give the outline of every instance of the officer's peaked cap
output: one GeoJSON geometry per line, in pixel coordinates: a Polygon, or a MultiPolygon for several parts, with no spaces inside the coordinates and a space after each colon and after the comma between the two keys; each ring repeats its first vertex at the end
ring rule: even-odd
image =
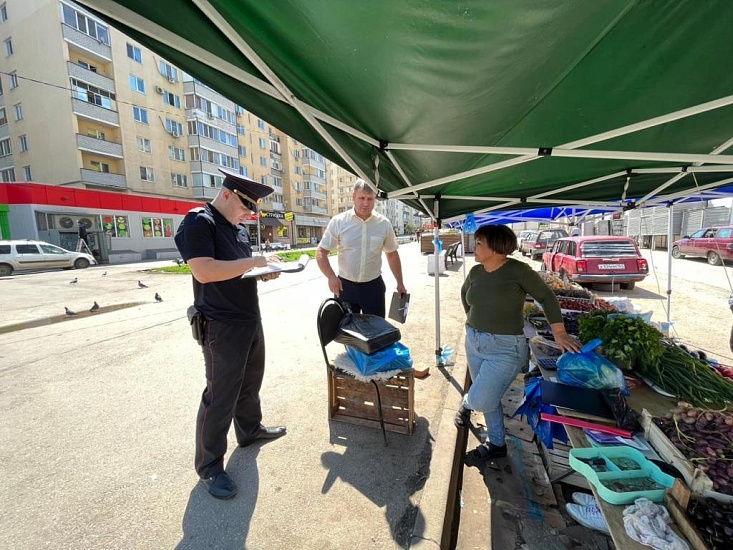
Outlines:
{"type": "Polygon", "coordinates": [[[263,198],[274,192],[274,189],[270,187],[246,178],[235,172],[219,168],[225,178],[222,187],[230,190],[237,195],[245,206],[247,208],[256,213],[259,209],[259,205],[263,198]]]}

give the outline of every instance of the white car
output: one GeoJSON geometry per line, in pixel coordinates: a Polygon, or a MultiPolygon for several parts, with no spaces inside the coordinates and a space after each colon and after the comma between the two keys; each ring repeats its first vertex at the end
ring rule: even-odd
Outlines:
{"type": "Polygon", "coordinates": [[[69,251],[49,243],[29,240],[10,240],[8,241],[0,241],[0,276],[10,276],[14,271],[56,268],[72,268],[81,269],[86,268],[97,263],[94,257],[89,254],[69,251]]]}

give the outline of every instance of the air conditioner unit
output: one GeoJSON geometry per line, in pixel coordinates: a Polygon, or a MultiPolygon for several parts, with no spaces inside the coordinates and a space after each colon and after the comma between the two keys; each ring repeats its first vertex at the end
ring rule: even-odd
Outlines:
{"type": "Polygon", "coordinates": [[[174,83],[177,81],[175,77],[172,75],[168,75],[167,77],[169,82],[174,83]]]}
{"type": "Polygon", "coordinates": [[[163,88],[159,86],[155,86],[155,90],[158,94],[162,94],[164,93],[164,89],[163,88]]]}
{"type": "Polygon", "coordinates": [[[179,137],[179,134],[177,130],[173,130],[170,132],[173,137],[179,137]]]}

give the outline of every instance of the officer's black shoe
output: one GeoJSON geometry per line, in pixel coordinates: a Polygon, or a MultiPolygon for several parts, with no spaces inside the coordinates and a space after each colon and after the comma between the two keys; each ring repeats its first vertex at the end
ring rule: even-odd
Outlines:
{"type": "Polygon", "coordinates": [[[238,491],[235,483],[225,471],[218,474],[202,480],[208,491],[213,497],[220,499],[229,499],[234,497],[238,491]]]}
{"type": "Polygon", "coordinates": [[[285,426],[267,427],[260,425],[259,429],[253,437],[249,439],[239,443],[239,447],[245,447],[259,440],[269,440],[278,438],[286,435],[287,430],[285,426]]]}

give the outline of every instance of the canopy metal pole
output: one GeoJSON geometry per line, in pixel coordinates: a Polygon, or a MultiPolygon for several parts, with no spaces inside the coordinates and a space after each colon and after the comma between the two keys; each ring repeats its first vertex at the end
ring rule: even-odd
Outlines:
{"type": "Polygon", "coordinates": [[[439,218],[439,202],[437,199],[434,204],[434,229],[433,233],[434,237],[434,266],[435,292],[435,336],[436,344],[435,348],[436,366],[442,366],[442,354],[440,332],[440,286],[439,271],[440,261],[438,244],[440,227],[439,218]]]}
{"type": "Polygon", "coordinates": [[[668,270],[667,293],[667,319],[668,327],[670,326],[671,318],[671,305],[672,283],[672,260],[673,224],[673,203],[670,202],[668,206],[668,241],[667,245],[668,251],[668,270]]]}

